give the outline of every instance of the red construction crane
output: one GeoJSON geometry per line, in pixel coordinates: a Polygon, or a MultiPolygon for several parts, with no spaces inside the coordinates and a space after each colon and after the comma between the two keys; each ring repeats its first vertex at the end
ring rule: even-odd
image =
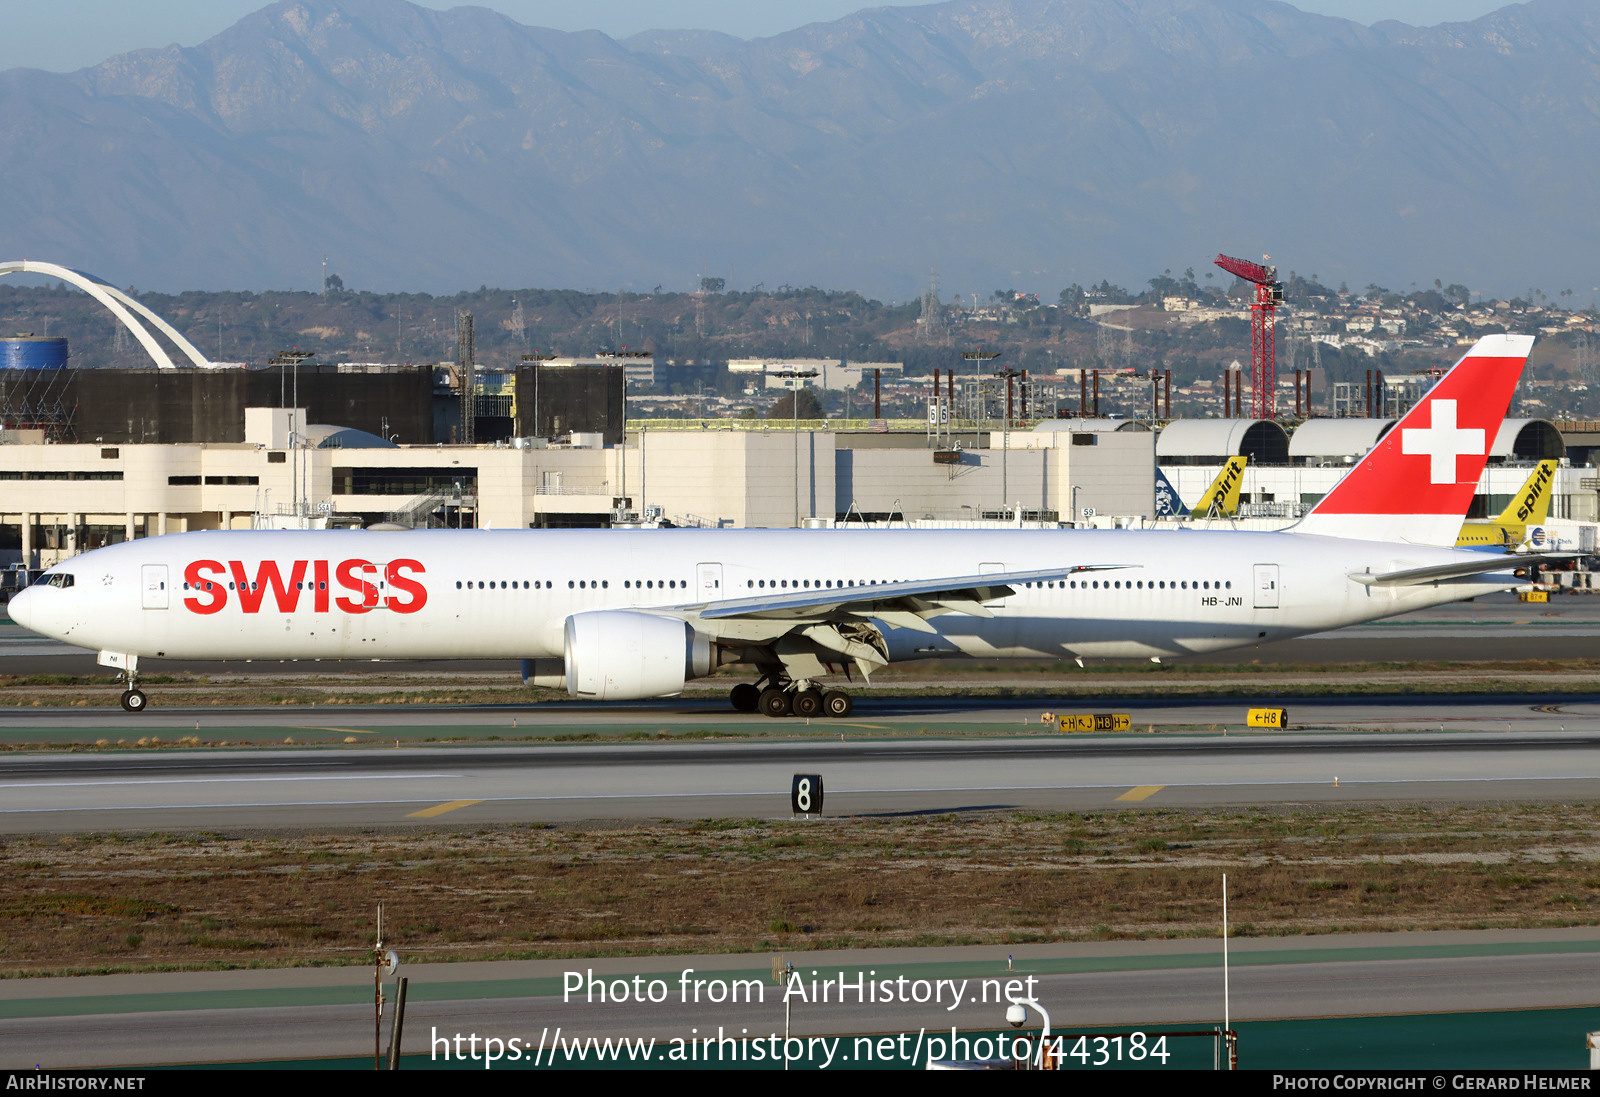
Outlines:
{"type": "Polygon", "coordinates": [[[1220,254],[1214,262],[1218,266],[1244,280],[1255,284],[1257,291],[1255,302],[1252,306],[1252,415],[1259,419],[1275,419],[1276,366],[1275,361],[1275,308],[1283,299],[1283,283],[1277,280],[1276,268],[1220,254]]]}

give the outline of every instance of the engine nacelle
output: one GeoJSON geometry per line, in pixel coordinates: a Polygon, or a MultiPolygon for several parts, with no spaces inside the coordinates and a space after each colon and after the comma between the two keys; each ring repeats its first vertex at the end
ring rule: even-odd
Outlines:
{"type": "Polygon", "coordinates": [[[564,637],[565,687],[571,696],[596,700],[629,700],[668,696],[680,693],[686,680],[710,674],[713,664],[711,643],[683,620],[638,611],[616,610],[580,613],[567,618],[564,637]]]}

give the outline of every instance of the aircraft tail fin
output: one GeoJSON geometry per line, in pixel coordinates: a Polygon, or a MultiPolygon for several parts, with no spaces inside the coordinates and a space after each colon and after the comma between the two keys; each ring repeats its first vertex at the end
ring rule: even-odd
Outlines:
{"type": "Polygon", "coordinates": [[[1332,489],[1293,529],[1299,533],[1444,546],[1454,545],[1488,457],[1489,449],[1503,421],[1534,341],[1530,335],[1492,335],[1483,337],[1332,489]]]}
{"type": "Polygon", "coordinates": [[[1243,480],[1243,471],[1249,459],[1245,456],[1235,456],[1229,458],[1217,476],[1191,512],[1190,518],[1231,518],[1237,512],[1243,480]]]}
{"type": "Polygon", "coordinates": [[[1551,502],[1551,491],[1558,461],[1546,459],[1540,462],[1509,504],[1496,520],[1498,525],[1541,525],[1547,520],[1551,502]]]}

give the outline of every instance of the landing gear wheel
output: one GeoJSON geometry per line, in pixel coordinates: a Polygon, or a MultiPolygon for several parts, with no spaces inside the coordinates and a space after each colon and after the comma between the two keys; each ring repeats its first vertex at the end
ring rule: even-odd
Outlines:
{"type": "Polygon", "coordinates": [[[833,690],[824,694],[822,698],[823,709],[826,715],[832,718],[842,718],[851,715],[853,708],[853,701],[850,695],[844,691],[833,690]]]}
{"type": "Polygon", "coordinates": [[[130,688],[121,695],[120,702],[125,711],[132,713],[139,713],[145,711],[147,704],[146,695],[138,689],[130,688]]]}
{"type": "Polygon", "coordinates": [[[804,690],[795,694],[793,700],[793,711],[796,716],[809,718],[821,715],[823,708],[823,697],[817,690],[804,690]]]}
{"type": "Polygon", "coordinates": [[[732,706],[737,712],[754,712],[758,709],[761,692],[754,684],[746,683],[740,683],[731,689],[729,699],[732,706]]]}
{"type": "Polygon", "coordinates": [[[763,715],[774,718],[788,717],[792,710],[792,694],[782,689],[769,688],[760,692],[758,706],[760,711],[763,715]]]}

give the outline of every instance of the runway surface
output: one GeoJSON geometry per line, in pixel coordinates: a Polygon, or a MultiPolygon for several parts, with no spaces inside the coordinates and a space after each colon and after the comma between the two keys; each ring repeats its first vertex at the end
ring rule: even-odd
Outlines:
{"type": "MultiPolygon", "coordinates": [[[[396,730],[444,731],[425,711],[346,714],[324,734],[363,742],[319,749],[17,753],[0,756],[0,833],[59,831],[241,827],[307,829],[447,822],[463,825],[610,818],[786,817],[795,773],[823,777],[826,815],[907,814],[1013,808],[1066,810],[1255,804],[1449,801],[1588,800],[1600,793],[1600,699],[1538,706],[1485,703],[1457,708],[1450,731],[1138,735],[1007,738],[894,737],[869,725],[825,726],[837,738],[455,746],[397,745],[396,730]]],[[[304,735],[301,713],[207,714],[208,735],[267,723],[304,735]]],[[[1382,705],[1326,705],[1348,727],[1396,717],[1382,705]]],[[[1194,716],[1188,708],[1169,706],[1140,712],[1145,721],[1194,716]]],[[[1416,724],[1443,719],[1436,703],[1409,703],[1416,724]]],[[[83,722],[92,735],[95,714],[50,713],[46,719],[83,722]]],[[[505,719],[503,712],[450,712],[449,720],[505,719]]],[[[13,734],[20,720],[41,718],[30,713],[0,715],[0,727],[13,734]]]]}
{"type": "Polygon", "coordinates": [[[154,706],[134,716],[114,707],[0,708],[0,742],[29,742],[29,736],[126,739],[200,732],[207,738],[226,730],[301,733],[308,742],[336,742],[345,734],[414,738],[421,731],[436,738],[551,737],[701,732],[724,735],[869,738],[908,734],[1035,733],[1046,729],[1042,716],[1086,712],[1127,712],[1135,729],[1244,731],[1247,710],[1259,706],[1285,707],[1295,730],[1600,730],[1600,694],[1495,694],[1308,697],[1266,687],[1247,698],[1113,697],[1100,701],[1069,700],[1054,704],[1039,698],[858,696],[855,712],[846,719],[773,719],[735,712],[722,697],[688,697],[642,702],[555,701],[536,705],[428,705],[424,704],[216,706],[154,706]]]}
{"type": "MultiPolygon", "coordinates": [[[[1184,941],[793,953],[785,958],[797,966],[805,995],[791,1002],[794,1035],[906,1034],[900,1053],[920,1066],[927,1054],[926,1035],[1002,1027],[1005,995],[1032,992],[1051,1012],[1054,1029],[1169,1024],[1209,1027],[1222,1021],[1221,941],[1184,941]],[[875,986],[852,991],[861,972],[875,986]],[[919,1059],[912,1052],[919,1033],[925,1037],[919,1059]]],[[[303,1059],[372,1053],[371,972],[348,968],[113,976],[0,983],[0,1067],[125,1065],[272,1058],[303,1059]]],[[[416,965],[402,970],[410,979],[404,1050],[425,1055],[439,1034],[551,1044],[553,1036],[701,1038],[718,1035],[762,1037],[784,1032],[784,1003],[762,955],[416,965]],[[738,1002],[727,1000],[736,979],[744,988],[738,1002]]],[[[1230,1006],[1233,1021],[1594,1006],[1600,967],[1600,931],[1580,930],[1425,933],[1235,941],[1231,943],[1230,1006]]],[[[859,1062],[866,1047],[848,1041],[836,1048],[835,1067],[859,1062]]],[[[1580,1056],[1583,1023],[1596,1017],[1573,1016],[1573,1055],[1580,1056]]]]}

